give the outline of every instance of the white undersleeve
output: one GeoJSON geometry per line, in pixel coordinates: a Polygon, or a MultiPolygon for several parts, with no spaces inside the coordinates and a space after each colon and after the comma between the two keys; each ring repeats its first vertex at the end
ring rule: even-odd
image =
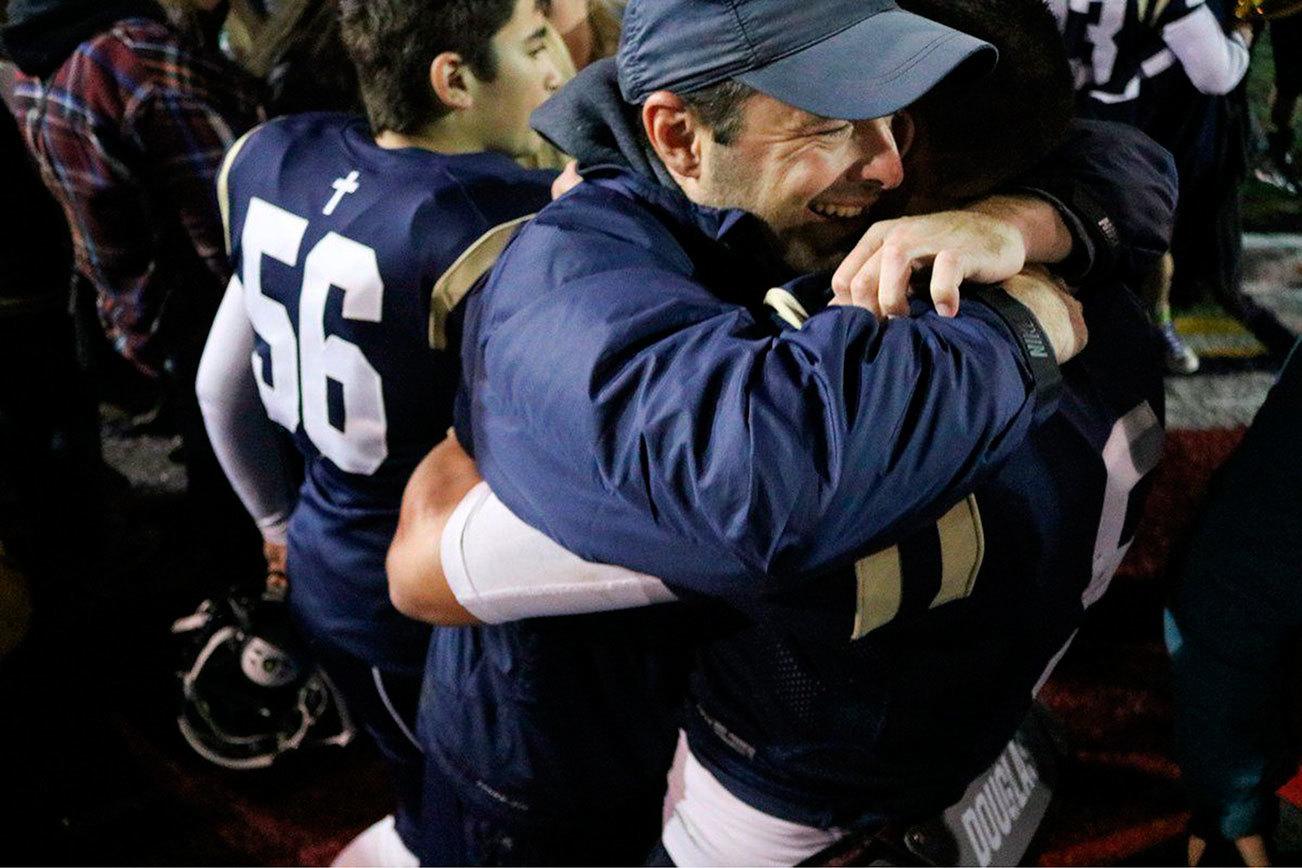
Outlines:
{"type": "Polygon", "coordinates": [[[673,780],[670,785],[669,799],[674,800],[660,840],[675,864],[681,866],[794,866],[829,847],[845,836],[842,830],[811,827],[774,817],[747,804],[727,790],[691,753],[681,736],[675,766],[682,768],[681,794],[676,796],[673,780]]]}
{"type": "Polygon", "coordinates": [[[579,558],[515,516],[492,492],[485,481],[478,484],[457,506],[444,530],[441,542],[442,565],[450,587],[459,604],[484,623],[501,623],[526,618],[627,609],[674,601],[676,597],[660,580],[621,567],[592,563],[579,558]]]}
{"type": "Polygon", "coordinates": [[[238,280],[233,279],[222,301],[207,340],[195,381],[197,398],[214,453],[237,495],[266,539],[283,544],[296,496],[286,471],[277,426],[268,417],[259,393],[250,360],[255,344],[254,331],[247,314],[238,280]]]}
{"type": "Polygon", "coordinates": [[[1163,28],[1162,37],[1181,64],[1190,80],[1199,91],[1206,94],[1226,94],[1233,90],[1243,78],[1249,66],[1250,54],[1241,36],[1225,34],[1214,13],[1205,5],[1201,5],[1188,14],[1163,28]]]}

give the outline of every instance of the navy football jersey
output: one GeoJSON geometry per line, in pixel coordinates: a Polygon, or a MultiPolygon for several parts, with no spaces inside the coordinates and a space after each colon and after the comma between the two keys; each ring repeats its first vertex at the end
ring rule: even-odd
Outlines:
{"type": "Polygon", "coordinates": [[[1164,29],[1185,22],[1191,15],[1206,14],[1206,0],[1071,0],[1056,0],[1051,4],[1063,31],[1083,114],[1137,125],[1164,142],[1163,128],[1171,122],[1164,115],[1172,109],[1163,104],[1170,99],[1186,102],[1192,97],[1192,86],[1163,35],[1164,29]]]}
{"type": "Polygon", "coordinates": [[[337,114],[305,114],[278,119],[255,130],[233,152],[225,182],[232,258],[256,338],[252,368],[269,417],[290,432],[305,461],[305,477],[289,529],[290,602],[295,615],[315,637],[377,665],[420,671],[429,628],[399,615],[389,602],[384,560],[397,523],[402,492],[413,469],[449,428],[458,374],[456,355],[430,349],[430,297],[436,281],[473,242],[495,225],[535,212],[550,200],[551,173],[525,171],[499,153],[443,155],[416,148],[388,150],[376,145],[363,119],[337,114]]]}
{"type": "Polygon", "coordinates": [[[714,636],[702,644],[693,676],[687,729],[694,753],[739,796],[779,817],[824,827],[911,817],[939,811],[957,799],[969,782],[998,756],[1028,711],[1033,693],[1070,640],[1088,606],[1100,597],[1129,546],[1162,444],[1163,386],[1149,325],[1132,297],[1120,289],[1085,301],[1092,339],[1083,354],[1063,367],[1064,391],[1059,410],[985,483],[936,522],[796,593],[769,599],[762,611],[718,619],[714,636]]]}

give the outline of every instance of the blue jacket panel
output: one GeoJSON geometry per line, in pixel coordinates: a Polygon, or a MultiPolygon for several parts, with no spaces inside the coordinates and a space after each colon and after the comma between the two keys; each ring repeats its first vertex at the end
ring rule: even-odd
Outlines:
{"type": "Polygon", "coordinates": [[[1086,301],[1092,340],[1081,356],[1064,366],[1064,390],[1057,413],[1034,431],[992,478],[975,487],[972,497],[939,522],[894,539],[892,547],[820,580],[816,589],[771,596],[759,616],[735,616],[701,645],[692,679],[687,729],[694,753],[733,791],[750,803],[792,821],[828,827],[918,817],[941,810],[958,798],[971,780],[997,757],[1027,713],[1037,681],[1080,624],[1086,604],[1100,597],[1133,537],[1162,445],[1163,382],[1148,319],[1126,292],[1110,292],[1086,301]]]}

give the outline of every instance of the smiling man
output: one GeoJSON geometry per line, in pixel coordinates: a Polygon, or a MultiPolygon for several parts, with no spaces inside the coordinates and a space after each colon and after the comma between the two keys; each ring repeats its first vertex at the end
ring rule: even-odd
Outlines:
{"type": "MultiPolygon", "coordinates": [[[[820,3],[794,21],[785,3],[639,3],[629,6],[619,65],[596,64],[534,116],[539,130],[582,160],[586,181],[525,226],[466,310],[463,354],[468,403],[456,426],[510,510],[584,556],[662,575],[677,592],[724,597],[752,614],[757,596],[799,587],[938,519],[1018,448],[1034,425],[1056,409],[1057,365],[1080,349],[1073,304],[1050,280],[1029,276],[1008,286],[1037,316],[1005,296],[963,303],[964,316],[884,319],[858,307],[835,307],[804,318],[834,288],[871,308],[918,261],[935,261],[933,292],[942,299],[966,276],[1010,277],[1028,258],[1062,258],[1072,246],[1054,208],[1034,198],[996,197],[931,221],[931,248],[868,227],[881,196],[898,187],[912,124],[895,111],[988,50],[982,43],[887,4],[820,3]],[[795,275],[842,264],[836,277],[795,275]]],[[[524,622],[438,636],[461,646],[437,658],[464,701],[442,705],[443,719],[427,721],[435,753],[472,770],[505,811],[537,816],[579,797],[542,776],[578,740],[589,747],[579,762],[619,766],[624,778],[602,794],[607,803],[664,771],[665,700],[677,686],[645,637],[657,630],[680,645],[694,638],[664,612],[524,622]],[[650,751],[622,750],[639,736],[650,751]]],[[[416,615],[434,539],[424,515],[429,493],[457,483],[430,463],[414,475],[389,561],[391,589],[401,608],[416,615]]],[[[842,640],[882,624],[869,592],[859,624],[852,577],[836,570],[834,616],[812,632],[842,640]]],[[[587,611],[670,599],[637,576],[597,591],[587,611]]],[[[584,609],[547,608],[566,589],[536,588],[533,610],[509,609],[511,589],[474,610],[490,621],[584,609]]],[[[734,683],[757,703],[777,693],[762,665],[791,659],[766,653],[734,683]]],[[[909,609],[934,577],[902,574],[909,609]]],[[[744,630],[736,615],[711,611],[708,630],[744,630]]],[[[522,586],[542,563],[517,558],[512,569],[522,586]]],[[[825,841],[827,829],[808,824],[803,853],[825,841]]],[[[581,583],[583,566],[571,563],[570,586],[581,583]]],[[[764,859],[802,858],[787,848],[764,859]]],[[[1170,189],[1143,178],[1138,189],[1170,189]]]]}

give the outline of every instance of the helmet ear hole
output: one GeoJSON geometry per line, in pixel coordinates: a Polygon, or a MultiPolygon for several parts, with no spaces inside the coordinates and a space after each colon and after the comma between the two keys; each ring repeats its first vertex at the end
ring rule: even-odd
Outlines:
{"type": "Polygon", "coordinates": [[[180,710],[177,720],[182,737],[201,758],[227,769],[269,768],[285,752],[313,745],[346,745],[356,733],[340,693],[322,669],[315,665],[295,638],[284,602],[273,597],[250,596],[233,589],[227,596],[204,601],[193,614],[177,620],[171,630],[183,645],[180,672],[180,710]]]}

